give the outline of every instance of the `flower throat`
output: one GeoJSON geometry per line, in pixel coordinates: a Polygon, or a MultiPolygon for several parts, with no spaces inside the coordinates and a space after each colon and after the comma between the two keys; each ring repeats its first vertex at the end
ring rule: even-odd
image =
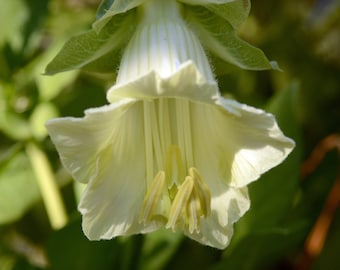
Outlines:
{"type": "Polygon", "coordinates": [[[210,192],[201,175],[198,170],[194,165],[193,143],[192,132],[191,105],[189,101],[182,99],[175,99],[161,98],[161,99],[150,101],[143,101],[144,121],[144,131],[146,168],[147,190],[142,207],[139,220],[145,223],[155,220],[166,223],[166,227],[175,230],[176,226],[187,227],[190,233],[200,232],[200,219],[208,217],[210,213],[210,203],[211,199],[210,192]]]}

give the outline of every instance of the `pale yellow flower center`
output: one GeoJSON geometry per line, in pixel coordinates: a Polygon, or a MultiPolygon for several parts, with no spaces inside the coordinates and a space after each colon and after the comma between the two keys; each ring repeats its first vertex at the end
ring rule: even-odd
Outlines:
{"type": "Polygon", "coordinates": [[[210,204],[211,198],[209,189],[205,183],[195,164],[193,149],[191,110],[192,105],[189,101],[182,99],[171,99],[164,98],[151,101],[143,101],[144,119],[144,130],[147,188],[141,211],[139,220],[145,224],[153,220],[163,221],[167,228],[174,230],[178,227],[187,227],[190,233],[196,232],[200,232],[200,222],[201,218],[206,218],[210,213],[210,204]]]}

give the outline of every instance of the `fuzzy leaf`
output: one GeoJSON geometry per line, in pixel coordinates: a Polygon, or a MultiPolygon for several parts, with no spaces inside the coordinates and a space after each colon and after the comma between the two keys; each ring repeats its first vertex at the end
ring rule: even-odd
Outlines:
{"type": "Polygon", "coordinates": [[[249,0],[181,0],[181,2],[190,5],[200,5],[203,6],[212,12],[218,15],[228,21],[234,27],[236,27],[244,21],[248,17],[250,10],[251,5],[249,0]]]}
{"type": "Polygon", "coordinates": [[[275,65],[269,62],[269,61],[261,50],[251,45],[237,37],[236,33],[232,25],[226,20],[203,7],[194,7],[194,6],[187,10],[187,17],[188,23],[200,38],[203,45],[215,55],[226,61],[231,63],[241,68],[251,70],[256,70],[275,69],[275,65]]]}
{"type": "Polygon", "coordinates": [[[87,71],[100,72],[114,72],[114,68],[119,64],[120,56],[119,50],[130,36],[133,29],[131,27],[134,17],[134,13],[124,14],[118,15],[107,23],[103,29],[98,34],[95,30],[91,30],[83,34],[71,38],[51,62],[47,65],[45,72],[48,75],[52,75],[56,73],[80,68],[87,71]]]}
{"type": "Polygon", "coordinates": [[[104,16],[105,14],[110,8],[113,4],[115,0],[102,0],[97,10],[96,16],[96,20],[98,20],[104,16]]]}
{"type": "Polygon", "coordinates": [[[103,0],[97,12],[97,21],[93,24],[93,28],[96,32],[100,32],[106,25],[111,19],[112,17],[122,13],[128,14],[130,13],[125,13],[128,11],[140,5],[147,0],[114,0],[116,1],[108,0],[103,0]]]}
{"type": "Polygon", "coordinates": [[[249,0],[239,0],[220,5],[210,5],[206,6],[206,8],[228,21],[231,25],[235,28],[245,21],[249,14],[251,5],[249,0]]]}

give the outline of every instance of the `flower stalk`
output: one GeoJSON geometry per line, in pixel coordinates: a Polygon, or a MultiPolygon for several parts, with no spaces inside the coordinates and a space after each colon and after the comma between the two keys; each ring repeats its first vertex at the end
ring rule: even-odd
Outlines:
{"type": "Polygon", "coordinates": [[[31,142],[26,147],[26,151],[31,163],[36,176],[37,181],[40,191],[45,207],[52,229],[59,229],[63,227],[67,222],[67,216],[63,202],[53,173],[47,158],[43,152],[36,144],[31,142]]]}

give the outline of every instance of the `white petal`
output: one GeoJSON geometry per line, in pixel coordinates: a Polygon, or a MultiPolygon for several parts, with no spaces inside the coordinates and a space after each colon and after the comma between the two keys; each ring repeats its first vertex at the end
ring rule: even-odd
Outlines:
{"type": "Polygon", "coordinates": [[[144,132],[142,107],[141,103],[128,100],[95,109],[87,110],[85,118],[67,118],[50,121],[47,126],[65,166],[72,172],[77,181],[88,182],[79,204],[79,209],[83,216],[83,231],[90,240],[108,239],[120,235],[126,235],[151,231],[159,227],[154,221],[146,225],[139,224],[138,220],[144,196],[146,192],[145,165],[145,147],[143,137],[144,132]]]}
{"type": "Polygon", "coordinates": [[[126,141],[124,145],[127,149],[133,147],[135,154],[130,153],[117,158],[116,153],[118,145],[112,145],[107,148],[99,161],[98,175],[89,182],[78,207],[83,216],[83,229],[86,236],[91,240],[108,239],[118,236],[149,232],[159,228],[160,224],[150,223],[145,226],[144,223],[139,223],[139,217],[144,196],[146,191],[145,174],[144,146],[136,141],[126,141]]]}
{"type": "Polygon", "coordinates": [[[156,72],[151,72],[133,81],[123,85],[115,85],[108,90],[107,99],[111,102],[124,98],[139,98],[143,99],[165,97],[177,97],[188,98],[208,103],[214,103],[214,99],[218,94],[218,88],[216,82],[207,82],[203,76],[201,75],[193,62],[188,61],[179,67],[178,71],[174,73],[169,77],[165,78],[160,77],[156,72]]]}
{"type": "Polygon", "coordinates": [[[121,124],[121,116],[129,109],[129,105],[132,101],[127,99],[111,105],[85,111],[85,118],[80,118],[68,117],[49,120],[45,125],[60,155],[61,160],[65,168],[70,172],[74,179],[82,183],[86,183],[96,174],[97,154],[105,148],[112,134],[113,127],[121,124]]]}
{"type": "MultiPolygon", "coordinates": [[[[274,116],[261,110],[238,103],[235,101],[225,100],[221,98],[218,102],[220,106],[203,105],[199,104],[193,106],[193,112],[192,110],[194,129],[198,135],[194,138],[194,148],[196,161],[196,165],[201,171],[203,167],[209,166],[209,170],[219,172],[219,176],[233,186],[238,187],[242,187],[259,178],[260,175],[275,166],[281,163],[288,155],[294,147],[294,142],[283,135],[276,122],[274,116]]],[[[207,177],[212,173],[206,172],[207,177]]]]}

